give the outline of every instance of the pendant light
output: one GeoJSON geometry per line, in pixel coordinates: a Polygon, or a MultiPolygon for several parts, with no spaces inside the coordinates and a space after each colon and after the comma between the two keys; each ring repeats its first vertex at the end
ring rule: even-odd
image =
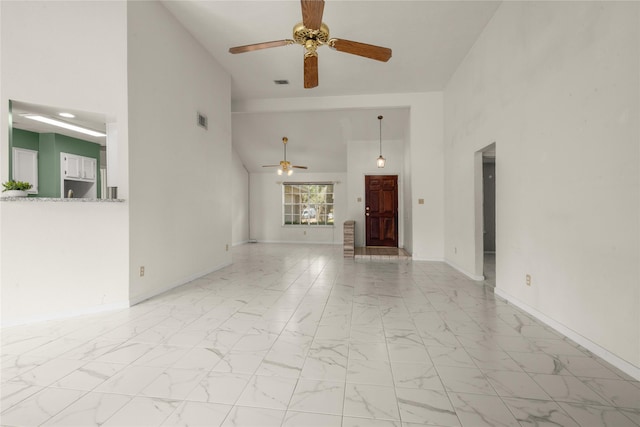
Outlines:
{"type": "Polygon", "coordinates": [[[382,142],[381,133],[381,129],[383,116],[379,114],[378,118],[380,131],[379,156],[377,159],[377,167],[380,168],[384,168],[385,166],[386,159],[382,156],[382,151],[381,146],[382,142]]]}

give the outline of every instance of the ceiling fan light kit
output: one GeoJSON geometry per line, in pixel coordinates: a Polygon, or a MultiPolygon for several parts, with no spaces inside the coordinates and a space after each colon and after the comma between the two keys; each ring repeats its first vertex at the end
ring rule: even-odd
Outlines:
{"type": "Polygon", "coordinates": [[[338,51],[376,60],[386,62],[391,58],[392,50],[388,48],[342,39],[330,38],[328,26],[322,22],[322,18],[324,6],[324,0],[301,0],[302,17],[303,21],[295,25],[293,29],[293,39],[287,39],[234,47],[230,48],[229,52],[234,54],[293,44],[298,44],[303,46],[305,50],[304,57],[304,88],[318,87],[318,59],[317,48],[325,44],[338,51]]]}

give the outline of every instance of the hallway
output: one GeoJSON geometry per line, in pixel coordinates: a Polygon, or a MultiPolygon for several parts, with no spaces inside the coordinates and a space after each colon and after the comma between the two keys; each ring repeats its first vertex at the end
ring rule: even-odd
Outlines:
{"type": "Polygon", "coordinates": [[[140,426],[145,425],[306,426],[504,426],[551,424],[565,426],[640,426],[640,384],[623,373],[496,296],[491,289],[469,279],[442,262],[375,262],[343,258],[341,245],[247,244],[233,248],[234,264],[126,310],[2,330],[2,403],[0,421],[1,426],[58,425],[140,426]]]}

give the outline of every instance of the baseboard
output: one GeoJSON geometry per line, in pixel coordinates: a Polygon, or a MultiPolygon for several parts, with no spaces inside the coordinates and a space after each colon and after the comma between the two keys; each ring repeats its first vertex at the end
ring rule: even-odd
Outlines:
{"type": "Polygon", "coordinates": [[[634,365],[622,359],[596,343],[553,319],[541,312],[500,289],[495,287],[495,294],[526,312],[567,337],[622,371],[634,378],[640,381],[640,367],[634,365]]]}
{"type": "Polygon", "coordinates": [[[411,256],[413,261],[417,261],[434,262],[444,262],[444,259],[440,258],[427,258],[421,257],[419,253],[410,253],[411,256]]]}
{"type": "Polygon", "coordinates": [[[249,240],[243,240],[245,241],[236,242],[232,243],[232,247],[239,246],[245,244],[249,242],[249,240]]]}
{"type": "Polygon", "coordinates": [[[128,307],[133,306],[163,293],[183,285],[211,273],[219,270],[232,264],[233,262],[229,261],[206,271],[194,274],[181,279],[177,282],[171,283],[164,286],[158,289],[155,289],[129,298],[128,307]]]}
{"type": "Polygon", "coordinates": [[[465,275],[475,281],[484,281],[486,277],[482,276],[479,276],[466,271],[466,270],[459,266],[448,260],[445,260],[444,262],[461,273],[465,275]]]}
{"type": "Polygon", "coordinates": [[[129,307],[129,303],[126,301],[121,301],[97,306],[93,306],[75,310],[67,310],[60,312],[22,318],[6,321],[2,321],[2,328],[25,325],[48,321],[59,320],[67,318],[89,315],[110,311],[125,309],[129,307]]]}
{"type": "Polygon", "coordinates": [[[280,244],[302,244],[325,245],[343,245],[343,242],[335,242],[313,241],[282,241],[262,240],[258,240],[255,242],[259,243],[280,244]]]}

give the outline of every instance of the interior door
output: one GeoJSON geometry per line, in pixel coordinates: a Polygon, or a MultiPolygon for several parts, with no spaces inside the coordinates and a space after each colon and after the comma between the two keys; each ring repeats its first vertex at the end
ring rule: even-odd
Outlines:
{"type": "Polygon", "coordinates": [[[367,175],[365,178],[365,213],[366,235],[366,246],[375,246],[398,247],[398,200],[397,179],[397,175],[367,175]]]}

